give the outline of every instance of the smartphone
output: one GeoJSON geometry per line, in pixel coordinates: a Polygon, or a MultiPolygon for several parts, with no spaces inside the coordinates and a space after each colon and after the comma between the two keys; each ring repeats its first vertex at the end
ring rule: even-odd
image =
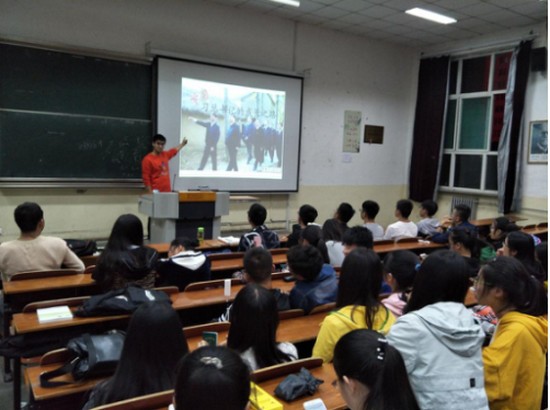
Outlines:
{"type": "Polygon", "coordinates": [[[209,331],[206,331],[202,332],[202,339],[208,343],[208,345],[213,346],[217,346],[218,342],[218,332],[209,331]]]}
{"type": "Polygon", "coordinates": [[[293,275],[287,275],[283,277],[283,281],[287,282],[291,282],[296,281],[296,277],[293,275]]]}

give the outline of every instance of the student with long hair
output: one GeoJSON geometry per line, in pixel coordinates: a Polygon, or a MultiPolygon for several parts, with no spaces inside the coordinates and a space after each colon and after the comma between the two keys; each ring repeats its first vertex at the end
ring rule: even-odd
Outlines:
{"type": "Polygon", "coordinates": [[[401,250],[390,252],[385,256],[383,267],[385,280],[392,289],[392,293],[386,298],[381,301],[396,317],[402,316],[408,297],[411,291],[416,273],[417,266],[419,266],[420,260],[417,255],[410,251],[401,250]]]}
{"type": "Polygon", "coordinates": [[[122,352],[117,368],[113,377],[97,385],[93,390],[83,410],[118,401],[171,389],[174,385],[176,364],[189,350],[182,330],[182,326],[178,316],[170,304],[162,302],[152,302],[140,306],[133,314],[129,323],[122,352]]]}
{"type": "Polygon", "coordinates": [[[504,241],[502,247],[497,253],[502,256],[510,256],[515,258],[522,263],[530,274],[542,282],[547,279],[541,264],[536,260],[535,245],[534,238],[530,235],[524,232],[519,231],[509,232],[504,241]]]}
{"type": "Polygon", "coordinates": [[[276,334],[279,323],[277,304],[274,296],[269,290],[258,284],[247,284],[237,295],[231,309],[230,316],[231,325],[229,331],[227,342],[227,346],[237,351],[248,365],[253,370],[297,359],[298,355],[296,348],[293,344],[285,342],[277,343],[276,334]]]}
{"type": "Polygon", "coordinates": [[[119,289],[130,283],[147,288],[153,288],[155,283],[155,268],[158,258],[158,254],[154,249],[143,246],[143,226],[139,218],[132,214],[126,214],[120,216],[115,222],[106,246],[99,258],[92,276],[98,283],[103,290],[119,289]]]}
{"type": "Polygon", "coordinates": [[[474,277],[478,274],[480,266],[479,256],[480,256],[479,242],[477,238],[477,233],[470,230],[457,228],[451,231],[448,236],[449,244],[449,249],[463,256],[468,265],[470,277],[474,277]]]}
{"type": "Polygon", "coordinates": [[[499,217],[494,219],[491,225],[488,240],[491,245],[497,250],[501,248],[506,237],[508,233],[519,230],[519,228],[514,222],[510,222],[509,218],[503,217],[499,217]]]}
{"type": "Polygon", "coordinates": [[[337,379],[336,383],[348,407],[352,410],[418,410],[419,408],[411,388],[403,360],[399,352],[389,344],[383,335],[372,330],[358,329],[348,333],[339,340],[335,347],[333,364],[337,379]]]}
{"type": "Polygon", "coordinates": [[[483,359],[485,379],[485,386],[491,409],[540,409],[545,375],[545,358],[548,346],[547,296],[541,284],[529,274],[521,262],[514,258],[501,256],[490,262],[481,269],[475,288],[479,303],[491,305],[499,320],[495,333],[488,347],[483,350],[483,359]]]}
{"type": "Polygon", "coordinates": [[[174,392],[174,406],[176,410],[194,410],[198,409],[219,410],[247,410],[250,393],[250,374],[249,369],[237,353],[225,347],[204,346],[190,353],[183,358],[178,366],[178,372],[174,392]]]}
{"type": "Polygon", "coordinates": [[[404,360],[412,387],[421,409],[444,409],[448,410],[461,409],[475,410],[488,409],[487,397],[484,388],[481,348],[485,337],[480,325],[463,303],[470,284],[467,264],[463,257],[454,252],[446,250],[430,254],[424,261],[416,275],[411,296],[403,314],[391,328],[387,339],[401,354],[404,360]]]}
{"type": "Polygon", "coordinates": [[[331,362],[333,358],[334,348],[339,339],[345,334],[356,329],[372,329],[385,334],[395,321],[394,315],[383,305],[377,300],[382,281],[382,267],[379,257],[374,251],[363,248],[357,248],[346,257],[341,271],[336,303],[337,310],[326,316],[322,323],[313,351],[312,356],[321,357],[324,362],[331,362]]]}

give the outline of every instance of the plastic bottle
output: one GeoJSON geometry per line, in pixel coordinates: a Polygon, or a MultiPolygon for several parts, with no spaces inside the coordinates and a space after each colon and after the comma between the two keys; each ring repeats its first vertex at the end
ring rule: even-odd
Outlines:
{"type": "Polygon", "coordinates": [[[197,239],[199,243],[199,245],[202,245],[204,241],[204,228],[202,227],[198,227],[197,230],[197,239]]]}

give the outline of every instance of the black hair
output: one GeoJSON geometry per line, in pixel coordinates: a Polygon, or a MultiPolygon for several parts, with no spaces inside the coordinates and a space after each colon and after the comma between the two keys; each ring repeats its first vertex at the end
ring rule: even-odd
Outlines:
{"type": "Polygon", "coordinates": [[[402,199],[403,200],[399,200],[396,204],[396,208],[400,213],[403,218],[408,218],[410,215],[413,209],[413,204],[410,200],[402,199]]]}
{"type": "MultiPolygon", "coordinates": [[[[356,248],[345,257],[341,269],[336,304],[337,307],[342,307],[350,305],[356,306],[365,306],[365,321],[369,329],[373,327],[376,314],[381,305],[378,299],[378,295],[382,284],[382,265],[379,257],[373,250],[362,248],[356,248]]],[[[351,315],[353,319],[354,310],[351,315]]]]}
{"type": "Polygon", "coordinates": [[[522,263],[515,258],[503,256],[499,256],[493,261],[487,263],[480,271],[480,275],[483,280],[483,295],[491,288],[499,288],[504,291],[507,304],[507,307],[513,307],[513,310],[533,316],[539,316],[547,314],[548,306],[548,301],[546,293],[541,283],[530,275],[528,271],[522,263]]]}
{"type": "Polygon", "coordinates": [[[424,200],[421,204],[421,208],[425,209],[429,216],[431,217],[437,213],[438,209],[438,205],[435,201],[431,200],[424,200]]]}
{"type": "Polygon", "coordinates": [[[410,384],[405,364],[398,350],[389,344],[383,335],[375,331],[364,329],[359,329],[349,332],[341,337],[335,346],[333,364],[336,375],[340,381],[345,377],[359,381],[370,390],[362,407],[363,410],[418,410],[419,408],[410,384]],[[396,390],[395,386],[400,386],[396,390]]]}
{"type": "Polygon", "coordinates": [[[517,259],[525,266],[529,273],[541,281],[545,280],[542,266],[535,258],[535,245],[534,238],[530,235],[524,232],[518,231],[514,231],[507,234],[505,241],[509,249],[517,253],[513,256],[517,259]]]}
{"type": "Polygon", "coordinates": [[[471,215],[471,209],[468,205],[464,204],[458,204],[456,205],[455,205],[454,209],[457,213],[459,217],[462,222],[468,221],[471,215]]]}
{"type": "Polygon", "coordinates": [[[540,263],[543,269],[545,276],[545,280],[547,280],[548,276],[548,255],[547,242],[545,241],[535,247],[535,251],[537,259],[540,263]]]}
{"type": "Polygon", "coordinates": [[[397,285],[396,290],[402,292],[411,291],[416,274],[416,268],[420,261],[418,256],[411,251],[403,250],[399,250],[387,253],[384,259],[384,270],[386,274],[391,274],[394,278],[397,285]]]}
{"type": "Polygon", "coordinates": [[[330,259],[328,254],[328,250],[325,242],[323,238],[323,232],[320,226],[314,225],[307,225],[300,233],[300,239],[306,240],[308,244],[318,249],[322,256],[324,263],[330,263],[330,259]]]}
{"type": "Polygon", "coordinates": [[[248,368],[237,352],[225,347],[217,346],[205,346],[194,351],[185,356],[179,364],[174,392],[175,410],[193,410],[198,409],[221,410],[244,410],[248,404],[250,393],[250,373],[248,368]]]}
{"type": "Polygon", "coordinates": [[[200,245],[197,239],[192,239],[188,237],[177,237],[179,238],[175,238],[170,244],[170,247],[177,247],[182,246],[187,250],[191,250],[200,245]]]}
{"type": "Polygon", "coordinates": [[[37,203],[31,202],[24,202],[16,207],[14,211],[14,217],[15,221],[19,228],[22,233],[28,233],[32,232],[36,230],[39,223],[43,218],[43,212],[41,208],[37,203]]]}
{"type": "Polygon", "coordinates": [[[118,217],[114,224],[109,238],[105,248],[107,250],[115,251],[120,250],[125,250],[130,246],[143,246],[143,226],[141,220],[136,216],[132,214],[125,214],[118,217]]]}
{"type": "Polygon", "coordinates": [[[355,226],[345,231],[341,242],[345,245],[354,245],[371,249],[373,248],[373,237],[372,233],[368,228],[361,226],[355,226]]]}
{"type": "Polygon", "coordinates": [[[176,365],[183,356],[188,353],[188,348],[179,317],[169,303],[163,302],[151,302],[142,305],[134,312],[128,326],[123,348],[115,373],[97,393],[97,405],[110,403],[135,397],[171,389],[174,385],[176,373],[176,365]]]}
{"type": "Polygon", "coordinates": [[[278,349],[276,338],[276,334],[279,323],[277,304],[275,297],[269,290],[258,284],[250,283],[240,290],[233,303],[230,312],[230,319],[231,323],[227,340],[227,346],[241,353],[251,348],[259,368],[265,367],[284,362],[289,361],[290,357],[278,349]]]}
{"type": "Polygon", "coordinates": [[[460,254],[447,250],[443,250],[432,253],[425,259],[416,275],[411,296],[404,310],[404,314],[421,309],[426,306],[439,302],[452,302],[463,303],[470,285],[469,274],[469,269],[466,260],[460,254]]]}
{"type": "Polygon", "coordinates": [[[377,202],[371,200],[367,200],[362,203],[362,212],[370,219],[375,219],[375,218],[379,212],[380,208],[377,202]]]}
{"type": "Polygon", "coordinates": [[[157,140],[158,141],[166,142],[166,138],[161,134],[156,134],[152,137],[152,141],[154,144],[157,140]]]}
{"type": "Polygon", "coordinates": [[[248,217],[251,223],[255,226],[259,226],[263,225],[267,217],[267,211],[265,207],[258,203],[253,203],[250,207],[248,211],[248,217]]]}
{"type": "Polygon", "coordinates": [[[355,214],[355,211],[352,206],[348,203],[345,203],[345,202],[340,204],[337,210],[338,218],[338,219],[347,224],[355,214]]]}
{"type": "Polygon", "coordinates": [[[305,225],[315,222],[316,218],[317,218],[318,214],[317,210],[312,206],[307,204],[303,204],[299,209],[298,213],[301,220],[305,225]]]}
{"type": "Polygon", "coordinates": [[[323,258],[318,249],[310,245],[298,245],[298,246],[291,247],[287,253],[287,262],[291,273],[302,276],[306,282],[315,280],[321,271],[324,263],[323,258]]]}
{"type": "Polygon", "coordinates": [[[499,218],[495,218],[492,225],[494,226],[495,230],[500,230],[506,233],[513,231],[519,230],[519,228],[515,223],[510,221],[508,218],[504,217],[497,217],[499,218]]]}
{"type": "Polygon", "coordinates": [[[258,283],[262,283],[271,277],[273,266],[273,261],[271,253],[263,247],[255,247],[247,250],[244,255],[243,262],[244,269],[253,282],[258,283]]]}
{"type": "Polygon", "coordinates": [[[477,238],[477,232],[467,228],[461,228],[459,225],[457,228],[450,230],[449,238],[452,242],[456,244],[461,244],[465,248],[470,251],[471,257],[476,258],[480,258],[480,246],[479,242],[477,238]]]}

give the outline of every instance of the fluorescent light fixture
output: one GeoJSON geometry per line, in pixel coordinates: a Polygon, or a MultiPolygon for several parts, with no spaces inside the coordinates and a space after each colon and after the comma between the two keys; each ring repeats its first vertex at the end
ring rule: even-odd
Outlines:
{"type": "Polygon", "coordinates": [[[294,0],[270,0],[270,1],[287,5],[295,7],[299,7],[300,5],[300,1],[294,0]]]}
{"type": "Polygon", "coordinates": [[[456,19],[437,13],[420,8],[413,8],[405,11],[405,13],[432,21],[443,24],[450,24],[458,22],[456,19]]]}

